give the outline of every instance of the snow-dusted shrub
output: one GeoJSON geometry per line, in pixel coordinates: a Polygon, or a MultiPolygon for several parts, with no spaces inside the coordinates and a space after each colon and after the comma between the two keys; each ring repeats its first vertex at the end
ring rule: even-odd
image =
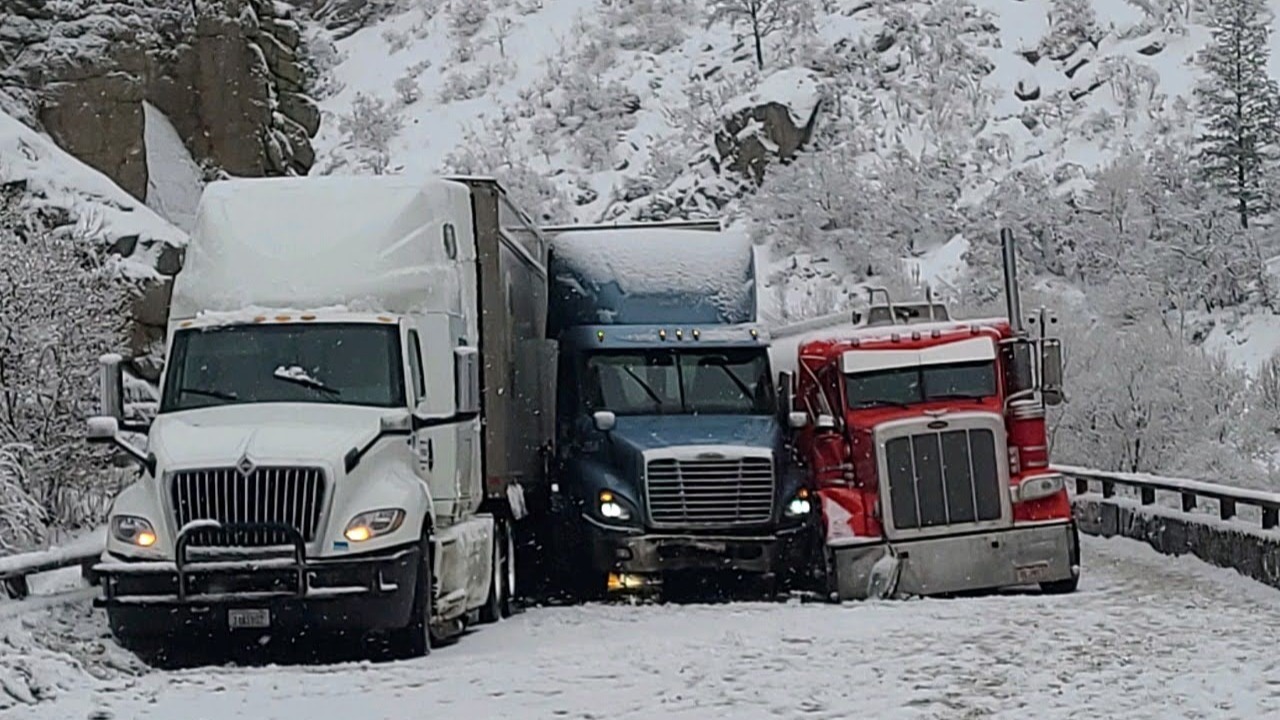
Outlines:
{"type": "Polygon", "coordinates": [[[387,28],[382,34],[383,39],[387,42],[390,54],[394,54],[408,47],[412,39],[410,33],[392,28],[387,28]]]}
{"type": "Polygon", "coordinates": [[[456,150],[446,158],[444,170],[450,173],[491,176],[497,178],[508,191],[515,203],[541,223],[565,222],[571,219],[569,212],[569,201],[564,192],[552,181],[548,179],[549,173],[536,167],[523,148],[516,140],[506,119],[484,120],[481,129],[468,128],[456,150]]]}
{"type": "Polygon", "coordinates": [[[0,445],[0,556],[39,546],[45,535],[45,509],[28,493],[26,472],[21,460],[22,448],[16,445],[0,445]]]}
{"type": "Polygon", "coordinates": [[[406,74],[396,80],[393,87],[402,105],[410,105],[421,99],[421,89],[417,79],[413,74],[406,74]]]}
{"type": "Polygon", "coordinates": [[[455,0],[452,4],[448,16],[450,31],[458,38],[472,38],[478,33],[488,16],[490,9],[486,0],[455,0]]]}
{"type": "MultiPolygon", "coordinates": [[[[99,508],[117,488],[105,478],[111,452],[90,446],[84,440],[83,420],[95,410],[97,356],[124,347],[127,289],[91,242],[67,231],[67,218],[48,218],[22,205],[19,193],[0,191],[0,446],[5,448],[0,464],[1,513],[28,512],[33,501],[42,511],[41,521],[64,527],[97,521],[91,508],[99,508]]],[[[28,533],[28,520],[7,518],[3,532],[28,533]]]]}
{"type": "Polygon", "coordinates": [[[461,69],[447,75],[438,93],[438,100],[442,103],[446,103],[474,99],[482,96],[496,83],[500,83],[510,78],[514,71],[514,64],[486,63],[471,72],[461,69]]]}
{"type": "Polygon", "coordinates": [[[686,39],[689,28],[697,25],[701,19],[700,6],[680,0],[633,0],[608,6],[605,12],[605,22],[614,29],[622,49],[650,52],[656,54],[667,52],[681,43],[686,39]]]}
{"type": "Polygon", "coordinates": [[[352,104],[351,111],[339,118],[339,130],[343,138],[343,146],[355,152],[358,158],[357,162],[374,174],[385,174],[390,164],[389,144],[402,128],[403,121],[395,107],[389,105],[382,99],[359,93],[352,104]]]}
{"type": "Polygon", "coordinates": [[[345,54],[339,51],[328,32],[310,32],[302,38],[302,45],[298,53],[305,80],[305,87],[312,97],[321,100],[340,93],[344,86],[334,78],[333,69],[345,59],[345,54]]]}
{"type": "Polygon", "coordinates": [[[1091,0],[1052,0],[1049,16],[1050,26],[1048,34],[1041,40],[1040,47],[1043,54],[1056,59],[1065,58],[1087,43],[1096,45],[1103,35],[1091,0]]]}

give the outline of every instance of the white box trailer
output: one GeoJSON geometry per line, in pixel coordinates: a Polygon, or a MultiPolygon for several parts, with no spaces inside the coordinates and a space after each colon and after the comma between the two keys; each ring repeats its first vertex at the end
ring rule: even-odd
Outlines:
{"type": "Polygon", "coordinates": [[[120,357],[103,358],[103,415],[90,421],[90,439],[117,443],[143,466],[142,478],[119,494],[110,510],[108,542],[99,570],[112,632],[140,650],[162,651],[196,633],[262,633],[314,629],[386,634],[397,654],[422,655],[440,637],[508,613],[515,580],[515,535],[540,520],[546,493],[544,469],[554,427],[554,344],[546,340],[546,245],[542,234],[491,179],[382,176],[234,180],[212,183],[204,192],[186,262],[175,282],[159,410],[140,449],[121,437],[120,357]]]}

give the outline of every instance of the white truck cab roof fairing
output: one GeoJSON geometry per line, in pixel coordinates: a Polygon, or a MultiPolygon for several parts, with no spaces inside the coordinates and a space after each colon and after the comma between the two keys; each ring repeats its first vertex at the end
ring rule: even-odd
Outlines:
{"type": "Polygon", "coordinates": [[[171,307],[171,321],[189,320],[202,313],[233,313],[263,309],[331,309],[396,314],[435,312],[464,315],[463,308],[473,306],[474,287],[463,287],[457,265],[475,262],[475,246],[471,243],[473,218],[469,189],[465,184],[439,178],[417,178],[402,176],[328,177],[241,179],[211,183],[204,192],[182,272],[176,277],[171,307]]]}

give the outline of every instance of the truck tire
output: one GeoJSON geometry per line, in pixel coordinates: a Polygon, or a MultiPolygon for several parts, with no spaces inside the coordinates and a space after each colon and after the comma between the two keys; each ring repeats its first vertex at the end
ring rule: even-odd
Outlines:
{"type": "Polygon", "coordinates": [[[1077,591],[1079,583],[1079,575],[1068,579],[1056,581],[1040,583],[1040,588],[1043,594],[1054,595],[1070,594],[1077,591]]]}
{"type": "Polygon", "coordinates": [[[499,520],[495,524],[493,551],[491,586],[486,603],[481,609],[480,623],[493,623],[510,616],[512,609],[512,593],[514,586],[515,565],[514,544],[511,529],[507,522],[499,520]]]}
{"type": "Polygon", "coordinates": [[[424,537],[420,544],[421,560],[416,577],[413,602],[409,623],[392,638],[392,650],[395,657],[403,659],[419,658],[430,654],[432,643],[431,621],[434,614],[434,588],[432,545],[428,537],[424,537]]]}

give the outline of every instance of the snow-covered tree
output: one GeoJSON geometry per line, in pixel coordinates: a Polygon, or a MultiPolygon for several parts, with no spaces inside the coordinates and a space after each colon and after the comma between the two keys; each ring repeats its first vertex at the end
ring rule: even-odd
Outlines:
{"type": "Polygon", "coordinates": [[[1044,54],[1055,59],[1064,59],[1074,53],[1081,46],[1087,43],[1096,45],[1101,35],[1096,14],[1091,0],[1052,0],[1049,12],[1050,30],[1041,42],[1041,48],[1044,54]]]}
{"type": "Polygon", "coordinates": [[[1232,199],[1242,227],[1248,227],[1251,219],[1268,211],[1268,195],[1262,179],[1278,157],[1280,94],[1276,81],[1268,75],[1270,13],[1264,0],[1220,0],[1209,6],[1208,20],[1213,39],[1199,59],[1207,75],[1196,87],[1195,93],[1205,130],[1199,139],[1200,161],[1205,179],[1221,189],[1232,199]]]}
{"type": "Polygon", "coordinates": [[[395,107],[380,99],[359,92],[352,104],[351,111],[339,118],[339,131],[343,137],[343,145],[357,154],[359,164],[374,174],[384,174],[390,166],[390,156],[389,145],[402,128],[403,122],[395,107]]]}
{"type": "Polygon", "coordinates": [[[751,34],[758,69],[764,70],[764,41],[776,32],[794,32],[813,14],[812,0],[711,0],[710,7],[709,24],[725,21],[734,26],[745,25],[751,34]]]}
{"type": "Polygon", "coordinates": [[[66,231],[67,218],[50,217],[23,205],[17,192],[0,192],[0,496],[0,549],[30,541],[41,522],[64,526],[99,520],[85,508],[101,509],[101,500],[118,488],[104,486],[110,453],[83,442],[83,420],[94,411],[96,359],[102,353],[123,348],[126,290],[89,241],[66,231]],[[30,517],[12,517],[13,513],[29,513],[34,503],[41,511],[30,517]]]}

